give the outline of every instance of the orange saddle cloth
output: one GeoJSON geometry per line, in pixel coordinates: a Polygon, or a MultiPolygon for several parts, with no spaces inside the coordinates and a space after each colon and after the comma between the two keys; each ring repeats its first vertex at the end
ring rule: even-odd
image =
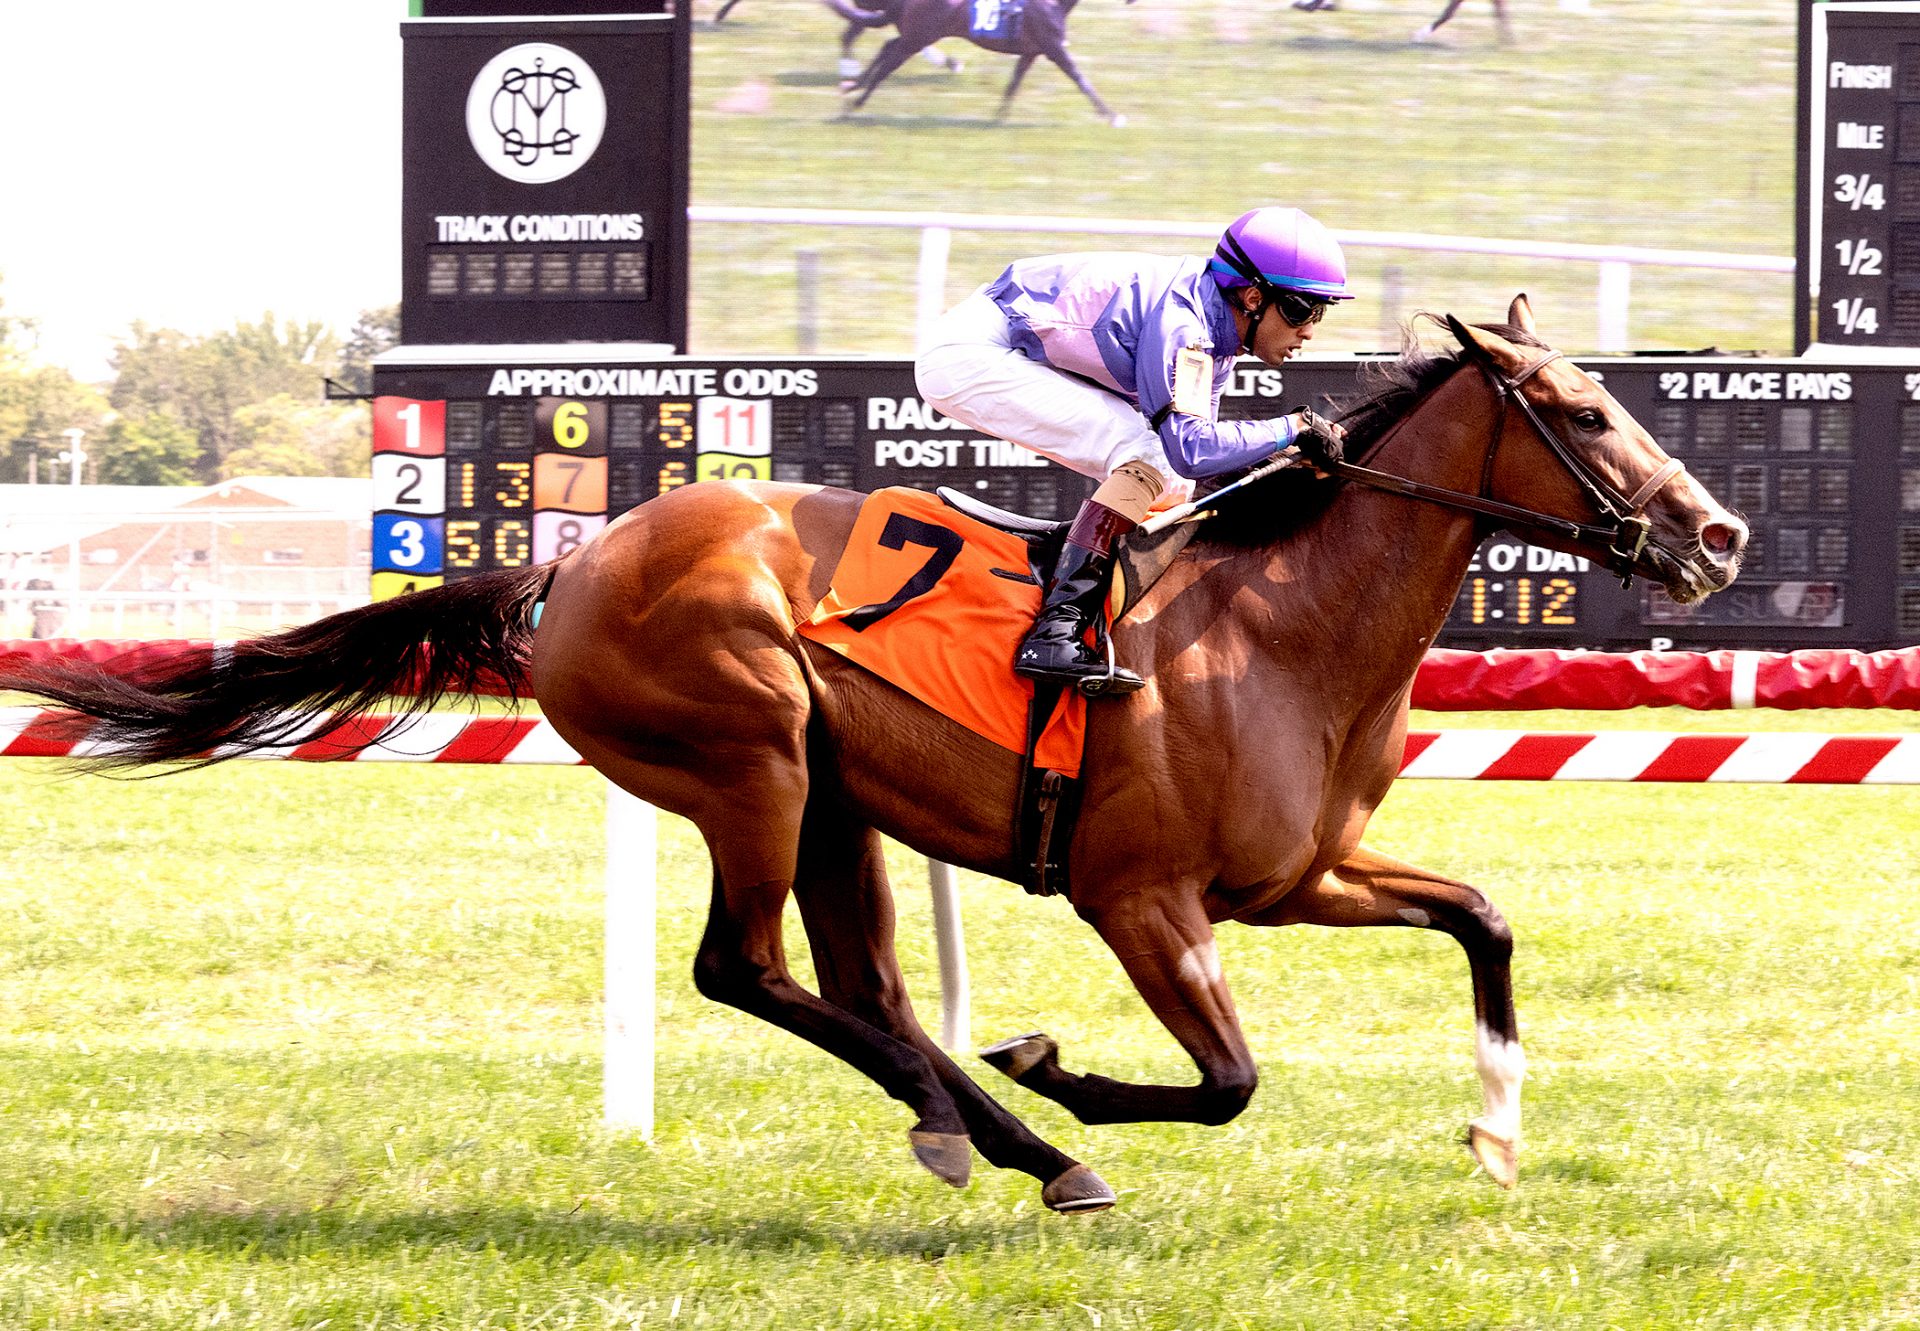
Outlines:
{"type": "MultiPolygon", "coordinates": [[[[827,593],[799,632],[886,680],[975,733],[1017,754],[1024,754],[1033,684],[1011,672],[1016,647],[1038,614],[1042,590],[1031,582],[1026,542],[950,508],[932,494],[909,488],[888,488],[870,495],[863,505],[827,593]]],[[[1037,766],[1077,777],[1084,748],[1086,698],[1070,688],[1059,701],[1037,745],[1037,766]]]]}

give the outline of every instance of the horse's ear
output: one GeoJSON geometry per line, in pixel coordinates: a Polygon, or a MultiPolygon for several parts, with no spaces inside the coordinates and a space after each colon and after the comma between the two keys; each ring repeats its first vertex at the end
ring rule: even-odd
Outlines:
{"type": "Polygon", "coordinates": [[[1446,318],[1448,329],[1467,351],[1496,364],[1516,365],[1525,360],[1520,351],[1504,338],[1486,330],[1466,325],[1449,313],[1446,318]]]}
{"type": "Polygon", "coordinates": [[[1508,316],[1508,323],[1521,329],[1531,335],[1538,336],[1535,328],[1532,309],[1526,294],[1523,292],[1516,295],[1510,305],[1508,316]]]}

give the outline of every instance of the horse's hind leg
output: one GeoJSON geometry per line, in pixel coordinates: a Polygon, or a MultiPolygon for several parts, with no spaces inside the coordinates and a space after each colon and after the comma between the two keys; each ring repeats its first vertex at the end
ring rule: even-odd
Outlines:
{"type": "MultiPolygon", "coordinates": [[[[795,896],[808,935],[822,996],[869,1024],[913,1046],[926,1057],[958,1106],[976,1149],[994,1166],[1024,1171],[1043,1184],[1043,1199],[1051,1209],[1076,1212],[1104,1209],[1115,1200],[1112,1191],[1093,1173],[1043,1140],[972,1081],[925,1032],[915,1016],[894,951],[894,905],[878,833],[835,810],[812,807],[805,820],[795,896]]],[[[966,1139],[952,1142],[964,1158],[966,1139]]]]}
{"type": "Polygon", "coordinates": [[[1516,39],[1507,15],[1505,0],[1493,0],[1493,6],[1500,39],[1504,43],[1511,43],[1516,39]]]}
{"type": "Polygon", "coordinates": [[[1058,47],[1044,51],[1048,58],[1060,68],[1091,101],[1100,115],[1116,127],[1124,125],[1124,117],[1116,114],[1108,107],[1079,70],[1063,44],[1058,47]]]}
{"type": "Polygon", "coordinates": [[[1247,1105],[1258,1081],[1221,968],[1210,924],[1196,892],[1131,893],[1082,912],[1119,959],[1144,1000],[1193,1059],[1202,1074],[1198,1086],[1146,1085],[1122,1082],[1094,1074],[1071,1074],[1058,1066],[1055,1042],[1039,1033],[1008,1040],[983,1051],[982,1058],[1024,1086],[1058,1102],[1087,1124],[1148,1121],[1185,1121],[1216,1125],[1229,1121],[1247,1105]]]}
{"type": "Polygon", "coordinates": [[[939,1177],[956,1187],[966,1185],[970,1170],[966,1123],[923,1052],[801,987],[789,974],[781,937],[780,915],[794,874],[791,858],[776,868],[763,848],[708,838],[715,865],[713,903],[695,963],[695,983],[704,996],[741,1008],[814,1044],[863,1073],[919,1115],[909,1135],[916,1158],[939,1177]]]}
{"type": "Polygon", "coordinates": [[[1334,927],[1396,926],[1437,929],[1454,937],[1466,952],[1471,970],[1476,1016],[1476,1066],[1483,1083],[1484,1114],[1470,1123],[1468,1144],[1479,1161],[1503,1188],[1516,1184],[1525,1057],[1519,1039],[1510,976],[1513,937],[1506,920],[1480,890],[1361,847],[1317,884],[1297,887],[1262,924],[1306,923],[1334,927]]]}
{"type": "MultiPolygon", "coordinates": [[[[800,743],[763,732],[756,737],[757,757],[717,759],[724,746],[713,742],[697,773],[679,769],[681,802],[707,842],[715,866],[711,907],[694,966],[695,985],[704,996],[749,1013],[814,1044],[866,1075],[919,1116],[910,1134],[916,1156],[935,1174],[958,1187],[967,1182],[966,1124],[924,1053],[801,987],[788,971],[780,918],[797,873],[801,820],[809,782],[800,743]]],[[[592,736],[580,735],[574,745],[601,772],[638,797],[658,800],[661,770],[592,736]]],[[[748,718],[736,711],[736,725],[748,718]]]]}

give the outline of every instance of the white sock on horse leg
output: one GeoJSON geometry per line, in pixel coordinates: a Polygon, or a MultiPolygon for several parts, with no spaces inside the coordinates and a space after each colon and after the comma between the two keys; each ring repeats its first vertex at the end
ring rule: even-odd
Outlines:
{"type": "Polygon", "coordinates": [[[1479,1125],[1511,1144],[1520,1140],[1521,1086],[1525,1076],[1526,1058],[1520,1044],[1497,1035],[1483,1024],[1476,1024],[1476,1067],[1482,1080],[1485,1111],[1479,1125]]]}

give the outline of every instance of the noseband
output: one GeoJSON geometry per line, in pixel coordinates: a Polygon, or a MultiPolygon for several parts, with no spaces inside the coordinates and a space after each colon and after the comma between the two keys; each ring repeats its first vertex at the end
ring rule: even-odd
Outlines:
{"type": "Polygon", "coordinates": [[[1518,390],[1527,380],[1564,354],[1553,350],[1511,377],[1485,357],[1474,357],[1487,376],[1500,408],[1483,460],[1479,495],[1433,486],[1341,460],[1322,467],[1339,478],[1435,504],[1494,518],[1505,527],[1545,534],[1605,551],[1606,567],[1630,585],[1649,540],[1651,524],[1642,514],[1649,500],[1685,469],[1678,459],[1669,459],[1629,496],[1621,495],[1545,423],[1532,403],[1518,390]],[[1604,522],[1583,523],[1492,499],[1491,492],[1496,457],[1503,435],[1508,404],[1516,404],[1535,432],[1581,489],[1604,522]]]}

